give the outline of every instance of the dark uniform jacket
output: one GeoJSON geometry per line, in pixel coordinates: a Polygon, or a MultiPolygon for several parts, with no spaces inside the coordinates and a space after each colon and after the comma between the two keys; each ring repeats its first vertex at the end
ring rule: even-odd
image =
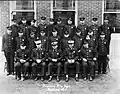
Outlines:
{"type": "Polygon", "coordinates": [[[40,33],[41,31],[45,31],[47,37],[48,34],[47,29],[47,24],[46,23],[44,24],[39,24],[38,26],[37,37],[40,37],[40,33]]]}
{"type": "Polygon", "coordinates": [[[21,28],[23,29],[23,33],[25,37],[27,37],[28,27],[28,25],[26,24],[21,24],[20,27],[21,28]]]}
{"type": "Polygon", "coordinates": [[[10,35],[6,33],[7,34],[3,35],[2,42],[2,51],[11,52],[15,51],[15,40],[13,36],[11,35],[13,34],[10,35]]]}
{"type": "Polygon", "coordinates": [[[17,37],[18,36],[18,32],[19,26],[18,26],[14,24],[15,25],[11,25],[12,29],[12,31],[13,37],[17,37]]]}
{"type": "Polygon", "coordinates": [[[20,45],[23,43],[27,43],[27,41],[25,37],[26,36],[19,37],[19,36],[15,38],[16,52],[19,48],[20,50],[20,45]]]}
{"type": "Polygon", "coordinates": [[[23,50],[22,49],[18,49],[16,53],[16,59],[19,63],[21,58],[22,59],[28,61],[30,56],[29,51],[27,49],[23,50]]]}
{"type": "Polygon", "coordinates": [[[74,36],[73,38],[75,41],[75,47],[79,50],[81,50],[81,48],[83,44],[83,37],[81,36],[76,36],[78,35],[74,36]]]}
{"type": "Polygon", "coordinates": [[[59,62],[62,58],[62,51],[59,49],[54,49],[56,50],[53,49],[49,50],[48,57],[48,58],[51,62],[52,59],[57,59],[59,62]]]}
{"type": "Polygon", "coordinates": [[[30,51],[35,48],[36,48],[35,40],[37,39],[34,38],[29,38],[28,40],[27,47],[30,51]]]}
{"type": "Polygon", "coordinates": [[[54,27],[54,24],[49,24],[47,27],[48,37],[47,35],[48,39],[51,35],[52,37],[52,31],[54,27]]]}
{"type": "Polygon", "coordinates": [[[72,49],[68,47],[68,48],[65,49],[64,54],[64,58],[68,60],[68,59],[72,59],[77,60],[78,58],[78,52],[76,48],[74,46],[72,49]]]}
{"type": "Polygon", "coordinates": [[[37,49],[39,48],[34,48],[32,51],[31,58],[34,60],[32,61],[36,61],[36,59],[42,59],[43,62],[46,58],[45,48],[37,49]]]}
{"type": "Polygon", "coordinates": [[[57,37],[51,36],[49,39],[49,41],[48,45],[49,43],[49,48],[52,49],[51,43],[54,42],[58,42],[58,48],[61,48],[61,39],[59,35],[55,36],[57,37]]]}
{"type": "Polygon", "coordinates": [[[85,38],[88,32],[88,27],[85,23],[84,25],[79,25],[77,26],[77,30],[79,30],[80,31],[82,36],[84,37],[82,38],[85,38]]]}
{"type": "Polygon", "coordinates": [[[36,39],[37,37],[37,30],[38,30],[36,26],[30,25],[32,26],[28,26],[28,29],[26,35],[27,33],[26,37],[27,35],[27,39],[30,38],[31,31],[32,32],[34,32],[35,36],[36,39]]]}
{"type": "Polygon", "coordinates": [[[53,27],[57,28],[58,34],[61,38],[63,37],[63,33],[65,29],[65,26],[62,24],[57,24],[53,27]]]}
{"type": "Polygon", "coordinates": [[[89,32],[90,30],[93,31],[93,36],[95,36],[97,40],[99,37],[100,31],[99,26],[95,24],[96,25],[91,25],[89,28],[89,32]]]}
{"type": "Polygon", "coordinates": [[[84,48],[84,46],[81,50],[81,56],[82,58],[86,58],[88,60],[93,60],[93,58],[97,58],[98,56],[97,51],[92,48],[84,48]]]}
{"type": "Polygon", "coordinates": [[[66,31],[69,31],[69,34],[71,38],[75,35],[76,30],[76,26],[71,24],[72,25],[67,25],[64,27],[68,30],[66,31]]]}
{"type": "Polygon", "coordinates": [[[101,40],[100,38],[98,41],[98,45],[97,52],[98,50],[98,55],[102,55],[103,56],[108,54],[109,53],[107,47],[108,49],[108,43],[107,39],[101,40]]]}

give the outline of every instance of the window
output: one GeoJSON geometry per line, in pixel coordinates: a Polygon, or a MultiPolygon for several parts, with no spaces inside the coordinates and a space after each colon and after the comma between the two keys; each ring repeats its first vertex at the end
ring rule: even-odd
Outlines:
{"type": "Polygon", "coordinates": [[[107,16],[109,20],[109,24],[114,27],[116,28],[114,28],[115,32],[119,32],[120,34],[120,0],[104,0],[104,6],[103,17],[104,15],[103,19],[107,16]]]}
{"type": "Polygon", "coordinates": [[[77,5],[77,0],[53,0],[52,3],[52,8],[51,6],[52,10],[51,12],[52,16],[50,17],[54,17],[52,18],[56,19],[60,17],[62,20],[63,24],[66,24],[67,19],[70,17],[73,19],[73,23],[77,26],[77,15],[78,13],[77,8],[78,10],[77,5]]]}
{"type": "Polygon", "coordinates": [[[13,18],[17,19],[18,22],[18,24],[22,16],[23,17],[24,16],[25,18],[26,16],[28,23],[31,19],[36,18],[36,14],[35,1],[33,0],[17,0],[15,1],[10,1],[10,22],[12,25],[11,19],[15,19],[13,18]]]}

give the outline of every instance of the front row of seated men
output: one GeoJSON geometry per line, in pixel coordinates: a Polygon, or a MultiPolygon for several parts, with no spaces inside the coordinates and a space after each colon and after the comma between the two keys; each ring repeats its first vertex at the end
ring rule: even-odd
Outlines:
{"type": "Polygon", "coordinates": [[[43,81],[45,78],[46,74],[46,70],[48,70],[48,73],[49,77],[48,81],[51,81],[53,77],[53,69],[55,65],[57,69],[56,70],[57,75],[56,79],[58,82],[60,81],[61,71],[63,71],[65,75],[65,81],[68,82],[69,80],[69,67],[73,65],[74,65],[76,69],[75,72],[75,80],[78,81],[79,81],[79,74],[81,75],[84,80],[90,79],[88,80],[92,81],[95,77],[96,63],[98,59],[98,73],[102,73],[101,72],[105,73],[107,64],[106,62],[107,54],[107,48],[108,44],[106,39],[105,38],[105,34],[103,33],[101,33],[100,38],[98,41],[97,49],[95,49],[92,47],[90,47],[88,42],[86,41],[84,41],[83,45],[81,49],[82,50],[77,50],[75,46],[75,41],[72,39],[71,38],[68,42],[68,47],[65,48],[64,51],[60,51],[62,50],[57,46],[59,45],[57,41],[50,42],[52,46],[47,53],[46,50],[42,45],[41,40],[35,40],[35,43],[37,48],[32,49],[31,55],[28,50],[25,43],[23,43],[20,45],[20,49],[17,50],[15,54],[16,61],[15,64],[16,79],[19,80],[24,80],[26,79],[26,75],[30,66],[32,69],[32,77],[34,80],[38,80],[38,74],[39,66],[41,66],[41,80],[43,81]],[[63,70],[64,67],[64,72],[63,70]],[[47,68],[49,69],[46,69],[47,68]]]}

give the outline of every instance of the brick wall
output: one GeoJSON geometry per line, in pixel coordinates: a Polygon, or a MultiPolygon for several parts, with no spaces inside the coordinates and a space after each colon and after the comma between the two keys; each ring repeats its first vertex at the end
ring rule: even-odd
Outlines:
{"type": "Polygon", "coordinates": [[[78,3],[78,18],[81,17],[83,17],[83,15],[86,19],[86,23],[89,25],[91,25],[92,17],[98,17],[98,24],[100,25],[102,22],[102,0],[87,0],[89,1],[85,0],[86,1],[80,0],[82,1],[79,0],[78,3]]]}
{"type": "Polygon", "coordinates": [[[47,22],[49,20],[51,12],[51,1],[49,0],[43,0],[45,1],[42,0],[41,1],[37,1],[37,5],[36,3],[37,7],[37,24],[41,23],[40,22],[40,18],[41,16],[45,16],[47,18],[47,22]]]}
{"type": "Polygon", "coordinates": [[[10,19],[9,14],[9,1],[0,1],[0,35],[1,37],[6,30],[6,26],[10,25],[9,24],[10,19]]]}

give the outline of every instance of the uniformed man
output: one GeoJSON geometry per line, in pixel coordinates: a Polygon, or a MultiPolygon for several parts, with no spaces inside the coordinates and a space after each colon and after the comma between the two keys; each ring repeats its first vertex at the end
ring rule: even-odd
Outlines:
{"type": "Polygon", "coordinates": [[[61,39],[61,50],[64,51],[64,49],[68,47],[68,41],[71,39],[69,35],[69,31],[65,30],[64,32],[63,39],[61,39]]]}
{"type": "Polygon", "coordinates": [[[83,17],[80,18],[80,23],[77,27],[77,31],[80,32],[81,32],[82,38],[83,36],[84,40],[88,32],[88,27],[85,23],[85,18],[83,17]]]}
{"type": "Polygon", "coordinates": [[[15,47],[16,45],[16,50],[15,50],[16,52],[19,48],[20,50],[20,45],[23,43],[27,43],[26,37],[23,35],[23,29],[20,29],[18,32],[18,37],[15,38],[15,45],[16,43],[15,47]]]}
{"type": "Polygon", "coordinates": [[[55,41],[59,42],[58,43],[58,48],[62,49],[61,48],[61,39],[59,35],[58,36],[58,32],[56,28],[53,28],[52,33],[51,31],[52,34],[49,39],[49,49],[53,48],[52,47],[51,43],[55,41]]]}
{"type": "Polygon", "coordinates": [[[14,56],[15,46],[14,42],[15,44],[15,40],[12,34],[12,30],[11,26],[8,26],[7,28],[7,32],[3,35],[2,42],[2,51],[4,51],[4,53],[7,63],[7,73],[8,71],[7,75],[14,74],[14,56]]]}
{"type": "Polygon", "coordinates": [[[65,27],[62,23],[62,19],[60,18],[57,19],[57,25],[56,23],[55,28],[57,28],[58,34],[62,39],[63,35],[63,34],[65,27]]]}
{"type": "Polygon", "coordinates": [[[30,36],[30,33],[33,32],[34,32],[36,40],[37,38],[37,30],[38,30],[36,26],[35,25],[36,20],[34,19],[31,20],[31,24],[32,25],[28,26],[27,35],[27,40],[30,36]]]}
{"type": "Polygon", "coordinates": [[[48,37],[47,35],[48,39],[51,35],[52,37],[52,33],[54,26],[54,20],[55,19],[51,18],[49,20],[49,25],[47,27],[48,37]]]}
{"type": "Polygon", "coordinates": [[[41,18],[41,22],[38,26],[38,30],[37,33],[38,31],[37,36],[38,40],[40,36],[40,34],[41,31],[45,31],[46,37],[48,34],[47,30],[46,17],[42,16],[41,18]]]}
{"type": "Polygon", "coordinates": [[[97,54],[96,50],[92,49],[94,48],[89,47],[88,42],[84,41],[83,48],[81,50],[81,54],[83,69],[83,76],[84,80],[86,80],[89,73],[90,75],[89,76],[89,80],[92,81],[93,80],[95,75],[94,76],[95,66],[95,62],[97,59],[97,54]]]}
{"type": "Polygon", "coordinates": [[[79,77],[78,76],[80,68],[80,63],[76,60],[78,60],[78,53],[77,49],[76,49],[74,44],[74,40],[69,40],[68,43],[69,43],[69,47],[64,50],[64,56],[66,60],[64,64],[64,72],[66,77],[65,81],[68,82],[69,78],[68,73],[68,67],[71,65],[75,64],[76,68],[76,72],[75,79],[77,81],[79,81],[79,77]]]}
{"type": "Polygon", "coordinates": [[[62,53],[60,49],[58,49],[58,43],[59,42],[55,41],[51,43],[52,45],[52,49],[49,50],[48,57],[49,61],[50,61],[48,65],[48,69],[49,79],[50,82],[52,79],[52,70],[53,66],[57,66],[57,79],[56,79],[59,83],[60,79],[60,75],[62,63],[61,61],[62,57],[62,53]]]}
{"type": "Polygon", "coordinates": [[[72,18],[69,18],[67,22],[67,26],[66,24],[65,29],[66,27],[69,32],[70,37],[71,37],[72,39],[75,34],[76,30],[76,26],[74,25],[73,24],[72,18]]]}
{"type": "Polygon", "coordinates": [[[17,19],[12,19],[13,24],[10,26],[12,27],[12,31],[13,37],[17,37],[18,35],[18,33],[19,27],[17,23],[17,19]]]}
{"type": "Polygon", "coordinates": [[[29,61],[28,63],[29,59],[29,56],[30,58],[29,52],[26,48],[26,44],[24,43],[23,42],[20,46],[20,49],[17,50],[16,55],[16,60],[17,62],[15,64],[15,69],[17,77],[17,80],[20,80],[20,78],[23,82],[26,78],[26,74],[29,67],[29,61]],[[21,74],[21,69],[22,71],[22,75],[21,74]],[[21,79],[21,75],[22,77],[21,79]]]}
{"type": "Polygon", "coordinates": [[[89,28],[90,33],[92,30],[93,32],[94,37],[98,40],[100,31],[98,24],[98,18],[95,18],[95,16],[92,20],[92,24],[89,28]]]}
{"type": "Polygon", "coordinates": [[[28,30],[27,32],[28,28],[26,17],[22,17],[21,20],[22,24],[20,24],[20,28],[23,29],[23,34],[24,32],[25,37],[27,37],[27,34],[28,30]]]}
{"type": "Polygon", "coordinates": [[[42,67],[41,77],[41,80],[44,81],[45,73],[45,69],[46,65],[45,60],[46,62],[46,51],[45,53],[46,49],[42,46],[42,44],[41,40],[36,40],[38,41],[35,41],[37,48],[34,48],[32,51],[32,52],[31,56],[33,60],[32,67],[32,72],[34,75],[33,79],[36,80],[38,79],[37,72],[38,74],[37,70],[39,65],[40,66],[42,67]]]}
{"type": "MultiPolygon", "coordinates": [[[[104,32],[105,34],[106,39],[108,40],[108,44],[110,45],[111,37],[111,33],[115,30],[109,25],[109,21],[107,15],[104,20],[104,24],[100,26],[100,32],[104,32]]],[[[108,47],[108,53],[109,51],[109,45],[108,47]]]]}
{"type": "Polygon", "coordinates": [[[103,31],[100,35],[100,39],[98,41],[98,49],[97,47],[98,55],[98,74],[102,74],[100,73],[106,74],[106,68],[108,64],[107,59],[109,55],[108,56],[109,53],[107,47],[108,49],[109,44],[108,40],[105,38],[105,34],[103,31]]]}
{"type": "Polygon", "coordinates": [[[77,30],[74,37],[73,38],[75,41],[75,45],[79,52],[80,49],[81,50],[83,43],[84,39],[82,35],[81,36],[81,32],[77,30]]]}

